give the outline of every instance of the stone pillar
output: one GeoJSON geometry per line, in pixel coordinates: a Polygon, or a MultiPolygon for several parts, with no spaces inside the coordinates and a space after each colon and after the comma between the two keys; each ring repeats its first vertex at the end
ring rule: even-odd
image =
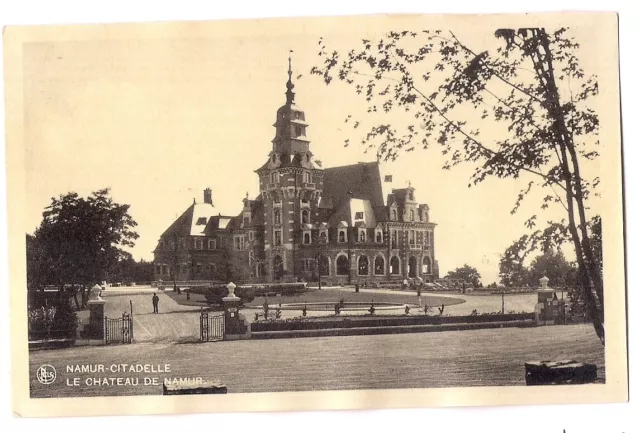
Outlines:
{"type": "Polygon", "coordinates": [[[225,325],[225,340],[251,339],[251,330],[249,322],[246,319],[239,311],[241,303],[241,299],[234,294],[236,286],[232,281],[227,286],[229,292],[227,296],[222,299],[224,307],[225,325]]]}
{"type": "Polygon", "coordinates": [[[555,322],[555,317],[554,310],[552,307],[555,291],[547,286],[549,279],[544,275],[540,280],[541,286],[537,293],[537,302],[535,309],[536,325],[553,325],[555,322]]]}
{"type": "Polygon", "coordinates": [[[97,298],[97,299],[86,301],[90,311],[90,317],[88,337],[90,339],[95,339],[100,340],[104,339],[104,306],[107,302],[101,298],[97,298]]]}

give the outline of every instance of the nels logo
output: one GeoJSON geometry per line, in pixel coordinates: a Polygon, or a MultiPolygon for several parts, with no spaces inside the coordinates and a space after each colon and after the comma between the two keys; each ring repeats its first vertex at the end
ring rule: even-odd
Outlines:
{"type": "Polygon", "coordinates": [[[39,382],[43,384],[48,385],[54,382],[56,378],[56,371],[54,367],[48,364],[46,364],[39,367],[37,371],[36,376],[39,382]]]}

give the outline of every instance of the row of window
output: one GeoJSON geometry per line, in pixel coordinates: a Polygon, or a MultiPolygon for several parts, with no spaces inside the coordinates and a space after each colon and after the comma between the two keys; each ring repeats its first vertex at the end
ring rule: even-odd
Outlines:
{"type": "MultiPolygon", "coordinates": [[[[282,225],[282,209],[276,208],[273,212],[273,225],[282,225]]],[[[302,209],[300,213],[300,222],[303,224],[310,224],[310,209],[302,209]]],[[[308,201],[307,204],[308,206],[308,201]]]]}
{"type": "MultiPolygon", "coordinates": [[[[399,220],[398,219],[398,213],[397,209],[391,207],[390,212],[390,220],[395,221],[399,220]]],[[[416,217],[415,210],[410,208],[408,216],[408,221],[416,221],[416,217]]],[[[419,221],[426,222],[428,222],[428,217],[426,213],[424,213],[424,214],[420,216],[419,221]]],[[[404,220],[407,221],[407,219],[404,220]]]]}
{"type": "MultiPolygon", "coordinates": [[[[211,275],[215,273],[216,269],[216,263],[205,263],[204,265],[201,263],[196,263],[192,265],[194,275],[202,276],[211,275]]],[[[156,264],[156,274],[163,276],[172,277],[172,266],[165,264],[156,264]]],[[[189,268],[189,264],[183,263],[177,266],[178,275],[187,275],[189,268]]]]}
{"type": "MultiPolygon", "coordinates": [[[[271,174],[271,183],[274,184],[279,184],[281,176],[279,172],[275,171],[274,170],[271,174]]],[[[312,180],[311,175],[310,173],[305,171],[303,174],[302,179],[302,183],[312,183],[311,178],[312,180]]]]}
{"type": "MultiPolygon", "coordinates": [[[[193,239],[192,248],[196,250],[204,250],[204,249],[213,250],[217,249],[217,243],[216,239],[206,239],[197,238],[193,239]]],[[[244,235],[234,236],[234,248],[237,250],[243,250],[248,248],[247,241],[247,237],[244,235]]],[[[176,249],[176,243],[172,240],[167,241],[161,240],[159,244],[159,249],[173,251],[176,249]]],[[[187,250],[187,239],[178,239],[178,250],[187,250]]],[[[254,239],[254,232],[248,232],[248,242],[251,243],[254,239]]]]}
{"type": "MultiPolygon", "coordinates": [[[[417,230],[408,230],[406,232],[410,247],[415,248],[419,248],[420,246],[417,242],[417,230]]],[[[347,243],[348,234],[347,229],[338,229],[338,234],[337,243],[347,243]]],[[[423,235],[423,240],[422,245],[427,249],[430,247],[431,243],[432,232],[422,231],[423,235]]],[[[367,243],[367,230],[362,228],[358,230],[358,236],[356,242],[367,243]]],[[[398,248],[398,236],[399,230],[391,230],[391,240],[392,248],[398,248]]],[[[303,231],[303,235],[302,244],[311,244],[312,238],[311,231],[303,231]]],[[[383,233],[381,229],[376,229],[374,234],[376,243],[384,243],[383,233]]],[[[328,229],[324,229],[319,232],[320,238],[326,241],[328,229]]],[[[278,238],[278,235],[276,234],[274,238],[278,238]]],[[[281,232],[276,229],[276,233],[281,232]]]]}
{"type": "MultiPolygon", "coordinates": [[[[174,240],[165,241],[161,240],[159,243],[159,249],[164,250],[168,250],[172,251],[176,249],[176,244],[174,240]]],[[[198,250],[203,250],[205,244],[203,239],[195,238],[197,239],[193,239],[192,248],[198,250]]],[[[206,242],[207,249],[211,250],[215,250],[217,246],[216,239],[207,239],[206,242]]],[[[178,239],[178,250],[187,250],[188,243],[187,239],[178,239]]]]}

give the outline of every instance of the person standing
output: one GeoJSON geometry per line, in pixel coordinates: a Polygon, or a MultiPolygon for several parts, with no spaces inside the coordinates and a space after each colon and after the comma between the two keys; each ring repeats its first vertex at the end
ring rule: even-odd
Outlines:
{"type": "Polygon", "coordinates": [[[154,293],[152,299],[153,309],[153,313],[157,314],[158,312],[158,308],[159,298],[156,293],[154,293]]]}

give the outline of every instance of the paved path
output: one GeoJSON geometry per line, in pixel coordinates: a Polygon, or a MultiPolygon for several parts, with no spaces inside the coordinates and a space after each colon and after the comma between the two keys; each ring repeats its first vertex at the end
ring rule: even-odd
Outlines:
{"type": "Polygon", "coordinates": [[[161,380],[166,377],[197,377],[220,380],[227,385],[230,393],[353,389],[410,388],[462,386],[501,386],[524,385],[524,363],[533,360],[553,359],[557,360],[570,359],[597,364],[599,378],[604,378],[604,350],[591,325],[566,325],[522,329],[516,328],[410,334],[307,338],[293,339],[235,341],[189,344],[140,344],[48,350],[30,353],[31,397],[62,397],[124,395],[158,395],[162,393],[161,386],[84,386],[86,379],[94,377],[143,376],[145,374],[67,374],[67,365],[84,364],[132,364],[137,363],[170,364],[171,374],[154,374],[161,380]],[[36,378],[36,371],[43,363],[52,364],[60,376],[53,385],[41,385],[36,378]],[[66,387],[66,379],[79,377],[83,386],[66,387]]]}
{"type": "Polygon", "coordinates": [[[105,316],[112,318],[120,317],[123,312],[130,312],[131,303],[133,307],[134,342],[170,342],[193,341],[199,339],[199,316],[200,308],[180,305],[162,291],[157,291],[159,302],[159,314],[153,314],[152,293],[111,293],[107,292],[103,294],[105,301],[105,316]]]}

